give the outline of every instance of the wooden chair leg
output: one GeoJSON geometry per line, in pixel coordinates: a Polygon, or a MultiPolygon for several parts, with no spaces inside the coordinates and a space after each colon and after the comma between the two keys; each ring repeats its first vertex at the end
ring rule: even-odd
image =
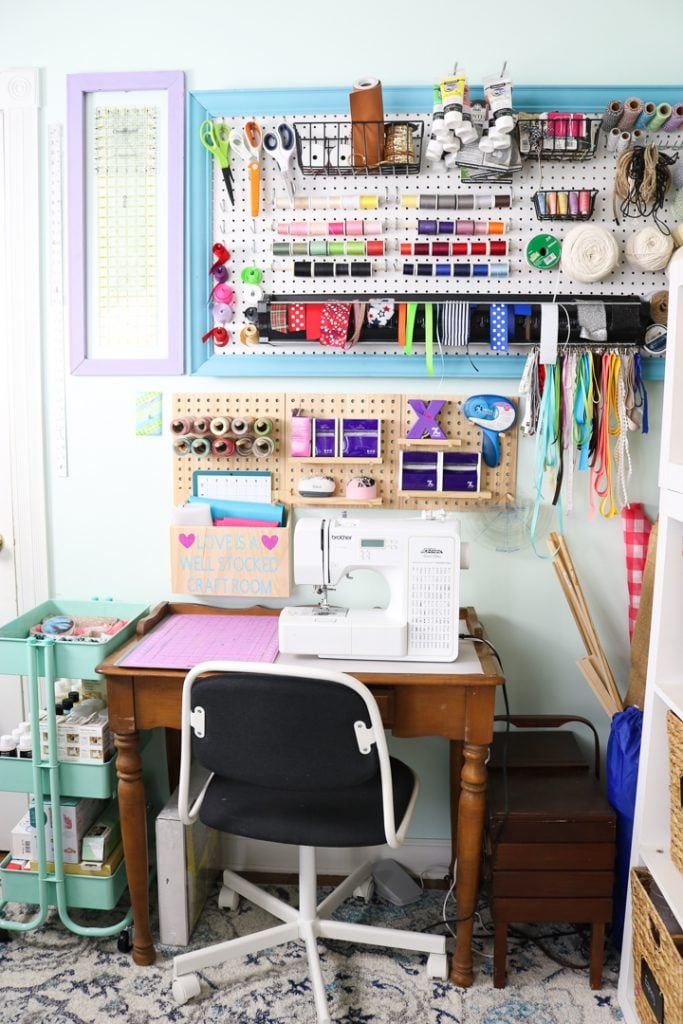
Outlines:
{"type": "Polygon", "coordinates": [[[506,984],[507,931],[507,922],[496,922],[494,928],[494,977],[493,979],[495,988],[504,988],[506,984]]]}
{"type": "Polygon", "coordinates": [[[602,987],[602,980],[604,956],[604,940],[605,926],[604,922],[593,922],[591,928],[590,957],[589,979],[590,989],[597,990],[602,987]]]}

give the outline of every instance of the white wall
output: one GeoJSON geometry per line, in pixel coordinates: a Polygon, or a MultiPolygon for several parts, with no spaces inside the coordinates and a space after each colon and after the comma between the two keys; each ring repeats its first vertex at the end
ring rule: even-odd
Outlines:
{"type": "MultiPolygon", "coordinates": [[[[37,66],[43,69],[44,137],[47,124],[65,121],[65,73],[112,70],[185,69],[188,89],[344,85],[364,73],[378,74],[386,84],[428,83],[458,60],[476,81],[507,60],[517,83],[664,83],[680,82],[679,30],[682,22],[680,0],[664,0],[657,5],[657,25],[667,29],[642,38],[623,4],[577,0],[571,6],[492,0],[482,8],[443,4],[419,5],[402,0],[277,3],[192,5],[182,0],[119,0],[113,5],[32,0],[13,6],[0,4],[0,67],[37,66]]],[[[168,440],[134,438],[134,397],[137,389],[162,389],[167,420],[173,391],[225,389],[227,380],[87,378],[67,380],[69,478],[57,478],[48,465],[49,512],[53,594],[72,597],[106,595],[153,602],[169,596],[166,526],[171,499],[171,462],[168,440]]],[[[580,642],[550,565],[529,552],[503,556],[476,544],[471,551],[472,569],[463,576],[462,600],[476,607],[504,660],[512,710],[574,712],[595,719],[606,737],[605,718],[574,665],[581,652],[580,642]]],[[[587,522],[586,482],[577,485],[576,509],[565,531],[616,677],[625,683],[628,664],[625,569],[620,520],[587,522]]],[[[445,742],[393,742],[419,769],[425,785],[411,834],[422,838],[446,838],[448,827],[445,742]]],[[[661,386],[650,385],[652,434],[633,438],[634,477],[630,495],[655,513],[661,386]]],[[[518,494],[531,494],[533,442],[520,440],[518,494]]],[[[445,382],[442,395],[479,391],[483,382],[445,382]]],[[[372,382],[375,390],[414,392],[415,382],[372,382]]],[[[238,382],[237,389],[282,390],[281,381],[238,382]]],[[[486,390],[514,393],[514,382],[486,381],[486,390]]],[[[355,390],[360,382],[339,380],[331,390],[355,390]]],[[[477,532],[471,517],[465,517],[464,533],[477,532]]],[[[303,387],[317,391],[322,385],[312,379],[303,387]]],[[[45,245],[40,276],[45,279],[45,245]]]]}

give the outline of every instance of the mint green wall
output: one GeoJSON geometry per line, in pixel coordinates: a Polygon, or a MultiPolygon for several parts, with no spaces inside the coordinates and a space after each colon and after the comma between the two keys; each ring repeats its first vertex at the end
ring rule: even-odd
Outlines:
{"type": "MultiPolygon", "coordinates": [[[[567,5],[492,0],[481,6],[409,3],[402,0],[326,4],[320,1],[190,5],[184,0],[117,0],[116,4],[95,6],[87,0],[24,0],[22,6],[0,3],[0,67],[39,66],[43,75],[43,141],[48,123],[64,122],[66,72],[185,68],[188,89],[343,85],[364,74],[377,74],[385,83],[425,83],[451,68],[456,58],[475,82],[507,61],[515,82],[535,84],[662,84],[680,82],[683,9],[679,0],[662,0],[649,23],[633,17],[629,5],[579,0],[567,5]]],[[[172,501],[168,439],[136,439],[133,434],[135,392],[149,387],[163,390],[166,419],[174,390],[213,390],[215,381],[75,378],[67,380],[70,477],[57,478],[48,464],[49,513],[53,594],[67,596],[102,594],[153,601],[169,596],[166,525],[172,501]],[[131,541],[125,520],[134,522],[131,541]]],[[[575,666],[582,647],[551,567],[528,551],[504,556],[474,542],[470,570],[462,576],[462,601],[475,606],[503,657],[513,711],[577,712],[595,720],[606,739],[606,720],[575,666]]],[[[625,566],[620,520],[588,522],[585,481],[580,482],[566,534],[616,677],[625,683],[628,667],[625,566]]],[[[413,837],[444,838],[449,834],[445,742],[392,741],[394,748],[418,767],[424,787],[412,829],[413,837]]],[[[650,384],[652,433],[632,439],[634,470],[630,494],[655,514],[661,384],[650,384]]],[[[518,494],[529,496],[532,488],[533,441],[520,440],[518,494]]],[[[448,382],[440,390],[443,397],[482,389],[514,393],[509,382],[448,382]]],[[[334,381],[334,387],[309,380],[304,390],[357,390],[360,382],[334,381]]],[[[411,392],[414,383],[373,382],[373,390],[411,392]]],[[[239,382],[242,389],[281,390],[281,381],[239,382]]],[[[479,530],[474,516],[463,516],[463,533],[471,538],[479,530]]]]}

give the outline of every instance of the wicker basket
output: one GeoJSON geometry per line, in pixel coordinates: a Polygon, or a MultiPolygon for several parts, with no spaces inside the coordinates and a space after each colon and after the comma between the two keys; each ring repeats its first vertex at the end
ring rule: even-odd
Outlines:
{"type": "Polygon", "coordinates": [[[636,1008],[641,1024],[680,1024],[683,1020],[683,935],[671,935],[649,897],[651,877],[646,869],[636,868],[631,872],[634,978],[636,1008]]]}
{"type": "Polygon", "coordinates": [[[683,721],[671,711],[667,712],[667,728],[669,745],[670,801],[671,858],[679,870],[683,872],[683,721]]]}

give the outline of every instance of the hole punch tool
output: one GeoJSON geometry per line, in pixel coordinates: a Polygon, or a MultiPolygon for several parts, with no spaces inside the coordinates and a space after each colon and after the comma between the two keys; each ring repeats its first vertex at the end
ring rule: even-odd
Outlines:
{"type": "Polygon", "coordinates": [[[231,128],[223,123],[215,123],[210,120],[204,120],[200,126],[200,140],[209,153],[216,159],[221,169],[223,178],[230,202],[234,206],[233,179],[230,164],[231,128]]]}
{"type": "Polygon", "coordinates": [[[507,398],[502,396],[482,394],[469,397],[463,404],[463,413],[468,420],[482,429],[483,438],[482,445],[482,453],[485,464],[492,468],[497,466],[500,461],[500,446],[499,435],[512,427],[516,421],[517,411],[513,403],[507,398]]]}

